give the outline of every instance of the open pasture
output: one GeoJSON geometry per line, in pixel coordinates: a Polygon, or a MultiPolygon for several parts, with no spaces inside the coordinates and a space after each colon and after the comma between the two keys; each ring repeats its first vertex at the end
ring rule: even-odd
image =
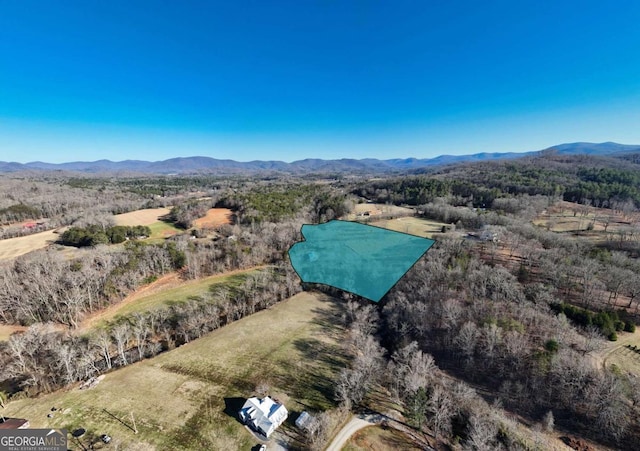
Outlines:
{"type": "Polygon", "coordinates": [[[221,225],[228,224],[232,224],[232,217],[233,213],[230,209],[224,208],[213,208],[208,210],[206,215],[193,221],[194,227],[201,229],[209,229],[217,227],[221,225]]]}
{"type": "Polygon", "coordinates": [[[149,226],[161,220],[161,218],[169,214],[171,208],[157,208],[153,209],[143,209],[113,216],[116,224],[116,225],[129,226],[134,226],[138,225],[149,226]]]}
{"type": "Polygon", "coordinates": [[[340,343],[344,336],[341,318],[345,304],[324,295],[304,292],[276,305],[217,330],[204,337],[153,358],[110,372],[98,386],[89,390],[67,389],[36,398],[11,401],[3,412],[6,417],[28,418],[34,428],[67,428],[71,430],[81,427],[87,430],[84,446],[88,447],[87,438],[105,433],[113,437],[112,447],[118,443],[120,449],[220,449],[249,450],[257,441],[237,420],[237,411],[246,397],[253,395],[256,385],[263,383],[270,386],[269,394],[285,404],[290,413],[290,419],[281,428],[285,434],[294,430],[291,423],[303,409],[325,409],[333,405],[333,381],[346,362],[340,343]],[[58,409],[51,418],[46,417],[54,406],[58,409]],[[133,420],[139,433],[133,432],[133,420]]]}
{"type": "Polygon", "coordinates": [[[0,240],[0,260],[9,260],[36,250],[45,248],[56,241],[59,235],[53,230],[42,232],[26,236],[0,240]]]}
{"type": "Polygon", "coordinates": [[[346,220],[354,220],[364,218],[374,218],[378,216],[382,217],[395,216],[405,216],[412,215],[415,213],[414,209],[399,206],[383,204],[364,203],[354,205],[354,211],[347,216],[346,220]]]}
{"type": "Polygon", "coordinates": [[[550,207],[533,220],[534,224],[548,229],[555,232],[580,232],[589,231],[594,235],[601,236],[618,232],[627,228],[640,221],[640,215],[637,213],[627,213],[610,209],[599,208],[562,201],[550,207]]]}
{"type": "Polygon", "coordinates": [[[443,226],[448,226],[447,224],[420,218],[412,217],[402,217],[397,219],[379,220],[370,222],[370,224],[378,227],[427,238],[432,238],[434,234],[441,233],[443,226]]]}

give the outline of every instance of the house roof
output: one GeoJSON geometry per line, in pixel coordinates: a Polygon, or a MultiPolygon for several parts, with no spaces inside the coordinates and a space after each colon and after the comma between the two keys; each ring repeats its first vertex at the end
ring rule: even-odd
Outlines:
{"type": "Polygon", "coordinates": [[[240,412],[246,416],[248,422],[255,428],[260,430],[268,436],[279,426],[287,419],[288,412],[284,405],[277,403],[273,399],[266,397],[261,400],[255,397],[247,399],[240,412]]]}
{"type": "Polygon", "coordinates": [[[14,429],[18,429],[28,427],[29,421],[25,419],[13,418],[5,418],[3,422],[0,418],[0,430],[14,429]]]}

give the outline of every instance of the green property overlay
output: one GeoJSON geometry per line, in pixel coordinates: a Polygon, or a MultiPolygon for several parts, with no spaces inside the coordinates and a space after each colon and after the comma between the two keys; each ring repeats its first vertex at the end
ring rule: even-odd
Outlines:
{"type": "Polygon", "coordinates": [[[304,240],[293,245],[289,251],[291,263],[303,282],[326,284],[377,302],[389,291],[433,244],[433,240],[353,222],[335,220],[327,223],[316,225],[303,225],[301,230],[304,240]]]}

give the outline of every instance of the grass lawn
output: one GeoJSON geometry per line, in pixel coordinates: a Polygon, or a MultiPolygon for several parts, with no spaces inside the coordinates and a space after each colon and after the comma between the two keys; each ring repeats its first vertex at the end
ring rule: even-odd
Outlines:
{"type": "Polygon", "coordinates": [[[271,386],[270,394],[285,404],[291,415],[282,428],[285,434],[293,429],[292,423],[302,409],[325,409],[333,405],[333,380],[346,362],[340,343],[345,333],[340,320],[344,303],[321,294],[301,293],[292,298],[213,332],[202,338],[151,359],[109,373],[98,386],[90,390],[73,389],[54,393],[37,398],[12,401],[2,413],[8,417],[28,418],[34,428],[86,428],[85,447],[90,436],[106,433],[113,437],[112,448],[118,443],[122,449],[248,450],[257,442],[237,419],[237,411],[247,397],[253,394],[256,384],[264,382],[271,386]],[[58,409],[52,418],[46,418],[54,405],[58,409]],[[132,414],[139,434],[132,433],[132,414]]]}
{"type": "Polygon", "coordinates": [[[379,426],[373,426],[362,429],[354,434],[343,448],[343,451],[368,451],[373,450],[377,451],[420,450],[421,448],[408,437],[400,431],[390,428],[383,428],[379,426]]]}
{"type": "Polygon", "coordinates": [[[374,221],[370,223],[372,225],[396,231],[410,234],[431,239],[434,233],[441,233],[442,227],[448,224],[414,217],[402,217],[395,219],[374,221]]]}

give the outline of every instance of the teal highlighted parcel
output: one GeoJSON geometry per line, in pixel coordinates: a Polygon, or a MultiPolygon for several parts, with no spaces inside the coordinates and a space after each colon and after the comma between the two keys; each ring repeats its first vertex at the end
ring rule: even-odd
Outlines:
{"type": "Polygon", "coordinates": [[[316,225],[305,225],[300,229],[305,241],[294,244],[289,251],[291,263],[303,282],[329,285],[358,295],[377,302],[393,287],[433,244],[433,240],[353,222],[333,220],[327,223],[316,225]]]}

